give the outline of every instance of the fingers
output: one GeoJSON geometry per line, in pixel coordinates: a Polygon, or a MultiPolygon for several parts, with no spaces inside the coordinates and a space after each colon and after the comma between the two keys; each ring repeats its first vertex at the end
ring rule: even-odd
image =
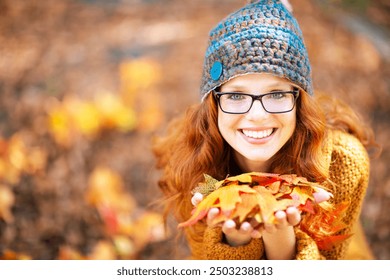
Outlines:
{"type": "Polygon", "coordinates": [[[253,229],[249,222],[246,222],[242,223],[239,229],[239,233],[243,235],[250,235],[250,234],[253,230],[253,229]]]}
{"type": "Polygon", "coordinates": [[[237,224],[232,220],[228,220],[224,222],[222,226],[222,230],[225,235],[227,241],[229,245],[234,246],[240,246],[249,243],[252,238],[257,238],[261,237],[261,236],[258,231],[255,231],[249,222],[243,222],[239,228],[237,230],[237,224]]]}
{"type": "Polygon", "coordinates": [[[301,215],[299,211],[296,207],[290,207],[283,211],[279,211],[275,212],[276,223],[265,223],[263,226],[264,230],[268,233],[273,233],[277,231],[278,230],[283,229],[290,226],[295,226],[299,224],[301,220],[301,215]]]}
{"type": "Polygon", "coordinates": [[[232,220],[227,220],[227,221],[223,223],[222,230],[226,235],[228,235],[234,233],[236,230],[236,223],[232,220]]]}
{"type": "Polygon", "coordinates": [[[278,211],[275,213],[275,217],[277,221],[276,224],[276,228],[282,228],[288,226],[287,215],[285,211],[278,211]]]}
{"type": "Polygon", "coordinates": [[[208,213],[207,216],[207,224],[210,225],[212,224],[213,219],[217,217],[219,214],[219,209],[217,208],[211,208],[208,213]]]}
{"type": "Polygon", "coordinates": [[[201,193],[197,192],[196,192],[191,199],[191,203],[195,206],[197,206],[203,199],[203,195],[201,193]]]}
{"type": "Polygon", "coordinates": [[[299,224],[301,220],[301,215],[299,211],[296,207],[290,207],[286,209],[287,220],[289,225],[295,226],[299,224]]]}
{"type": "Polygon", "coordinates": [[[261,238],[262,236],[261,231],[260,231],[256,229],[254,229],[251,233],[251,237],[254,238],[261,238]]]}
{"type": "Polygon", "coordinates": [[[317,191],[314,193],[313,194],[314,198],[317,203],[321,203],[321,202],[329,200],[332,196],[332,194],[321,188],[317,188],[317,191]]]}

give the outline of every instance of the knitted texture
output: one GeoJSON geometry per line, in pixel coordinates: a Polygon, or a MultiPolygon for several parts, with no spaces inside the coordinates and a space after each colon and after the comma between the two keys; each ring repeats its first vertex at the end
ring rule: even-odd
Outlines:
{"type": "MultiPolygon", "coordinates": [[[[333,202],[337,204],[344,201],[350,202],[343,221],[347,226],[339,234],[352,234],[359,217],[368,184],[369,174],[369,159],[366,151],[362,144],[353,136],[343,132],[337,131],[329,132],[329,135],[324,150],[326,153],[327,163],[329,167],[330,178],[334,184],[330,191],[334,194],[333,202]]],[[[260,240],[254,241],[246,245],[238,247],[231,247],[225,244],[220,228],[209,228],[205,225],[201,225],[195,232],[186,231],[186,235],[192,252],[192,259],[265,259],[264,245],[260,240]]],[[[339,244],[329,251],[320,250],[314,240],[308,235],[298,228],[295,228],[296,240],[296,254],[295,259],[301,260],[318,259],[344,259],[347,255],[349,243],[354,240],[354,236],[339,244]]]]}
{"type": "Polygon", "coordinates": [[[262,1],[253,1],[224,19],[210,32],[208,47],[206,51],[200,92],[203,100],[213,90],[236,76],[252,73],[270,73],[280,77],[287,78],[313,96],[313,90],[310,65],[307,52],[299,25],[293,16],[280,1],[272,0],[264,0],[262,1]]]}

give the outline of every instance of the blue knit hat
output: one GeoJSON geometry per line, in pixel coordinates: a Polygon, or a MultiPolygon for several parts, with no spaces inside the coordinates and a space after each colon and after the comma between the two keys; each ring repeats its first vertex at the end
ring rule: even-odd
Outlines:
{"type": "Polygon", "coordinates": [[[313,96],[313,89],[310,64],[302,33],[296,20],[281,2],[276,0],[253,1],[224,19],[210,32],[209,44],[206,52],[201,85],[201,93],[202,101],[213,90],[234,77],[250,73],[269,73],[286,78],[300,87],[308,93],[313,96]]]}

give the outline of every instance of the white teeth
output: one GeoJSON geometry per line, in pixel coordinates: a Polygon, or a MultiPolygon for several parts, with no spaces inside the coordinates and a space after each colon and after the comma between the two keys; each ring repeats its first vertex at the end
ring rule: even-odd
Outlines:
{"type": "Polygon", "coordinates": [[[246,130],[242,130],[243,133],[248,137],[252,138],[259,139],[267,137],[271,135],[273,131],[273,129],[269,129],[260,131],[246,130]]]}

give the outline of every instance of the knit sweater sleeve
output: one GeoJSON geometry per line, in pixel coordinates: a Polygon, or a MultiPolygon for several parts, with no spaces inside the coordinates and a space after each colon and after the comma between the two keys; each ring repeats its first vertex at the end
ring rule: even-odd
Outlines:
{"type": "Polygon", "coordinates": [[[221,228],[219,227],[210,228],[205,225],[195,231],[189,230],[186,231],[186,237],[189,243],[191,254],[191,259],[225,260],[254,260],[262,258],[264,251],[263,244],[261,239],[252,239],[250,243],[246,245],[235,247],[230,246],[224,241],[224,237],[221,228]],[[202,236],[198,235],[202,232],[202,236]]]}
{"type": "MultiPolygon", "coordinates": [[[[343,220],[347,227],[338,234],[354,234],[353,230],[354,226],[358,221],[366,192],[368,186],[369,176],[369,158],[366,150],[360,141],[353,136],[345,133],[335,131],[333,138],[333,145],[330,169],[330,178],[333,183],[332,190],[334,197],[332,201],[336,205],[342,202],[348,202],[349,206],[346,210],[343,220]]],[[[321,252],[326,259],[344,259],[351,239],[347,240],[336,246],[331,250],[321,252]]]]}
{"type": "MultiPolygon", "coordinates": [[[[346,226],[343,230],[338,233],[344,235],[354,234],[352,230],[358,221],[366,191],[368,186],[369,172],[369,159],[366,151],[364,147],[358,139],[351,135],[340,131],[333,131],[331,142],[332,144],[331,149],[330,178],[333,183],[332,191],[334,198],[330,201],[336,205],[342,202],[348,202],[349,206],[346,210],[343,220],[346,226]]],[[[296,227],[297,249],[296,259],[344,259],[350,242],[350,238],[335,246],[330,250],[319,250],[317,245],[313,239],[306,233],[296,227]]]]}
{"type": "MultiPolygon", "coordinates": [[[[204,237],[204,251],[206,259],[233,260],[253,260],[266,259],[265,251],[263,242],[261,238],[251,240],[251,242],[246,245],[235,247],[230,246],[223,241],[223,234],[221,228],[207,228],[204,237]]],[[[312,238],[311,238],[305,233],[296,228],[295,227],[296,241],[296,259],[311,259],[315,260],[324,258],[320,253],[316,244],[312,238]]]]}
{"type": "MultiPolygon", "coordinates": [[[[224,239],[222,231],[220,227],[212,228],[208,228],[206,227],[204,231],[204,235],[201,242],[197,242],[193,239],[190,238],[190,245],[193,259],[226,260],[255,260],[266,259],[263,242],[261,238],[251,240],[248,244],[241,246],[233,247],[224,242],[224,239]]],[[[310,259],[316,260],[325,258],[321,254],[314,240],[308,235],[296,227],[295,229],[296,239],[296,255],[295,259],[307,260],[310,259]]]]}
{"type": "Polygon", "coordinates": [[[233,247],[227,244],[223,240],[223,235],[222,231],[220,227],[216,228],[208,228],[206,229],[204,237],[206,241],[205,244],[205,255],[206,259],[233,260],[250,260],[259,259],[263,256],[264,250],[263,245],[261,239],[253,239],[246,245],[241,246],[233,247]]]}

